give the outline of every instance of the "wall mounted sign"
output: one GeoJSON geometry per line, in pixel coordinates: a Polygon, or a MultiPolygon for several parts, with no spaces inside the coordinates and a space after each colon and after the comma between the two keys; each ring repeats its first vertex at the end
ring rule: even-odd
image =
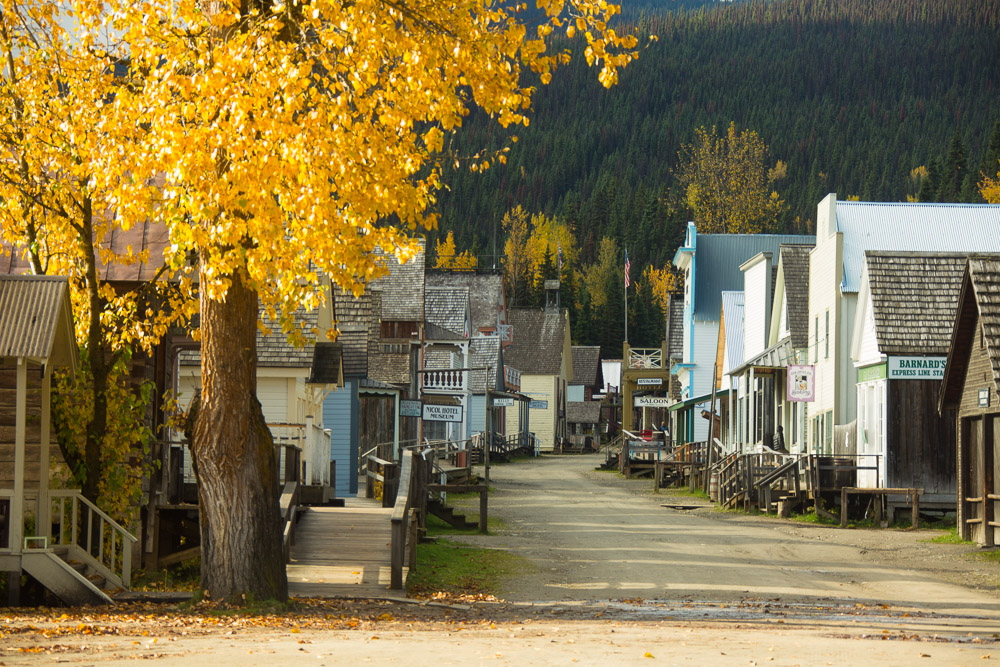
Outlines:
{"type": "Polygon", "coordinates": [[[887,375],[889,379],[943,380],[947,357],[937,357],[889,356],[887,364],[887,375]]]}
{"type": "Polygon", "coordinates": [[[637,407],[663,408],[670,407],[672,403],[671,399],[668,397],[646,396],[634,397],[634,406],[637,407]]]}
{"type": "Polygon", "coordinates": [[[637,378],[637,386],[658,386],[662,385],[662,378],[637,378]]]}
{"type": "Polygon", "coordinates": [[[400,400],[400,416],[407,417],[421,417],[422,413],[422,403],[418,400],[400,400]]]}
{"type": "Polygon", "coordinates": [[[885,379],[886,377],[886,363],[882,363],[876,365],[864,367],[858,369],[858,382],[860,383],[885,379]]]}
{"type": "Polygon", "coordinates": [[[515,399],[511,397],[494,397],[492,403],[493,407],[513,407],[515,404],[515,399]]]}
{"type": "Polygon", "coordinates": [[[815,400],[815,367],[811,365],[789,365],[787,369],[786,396],[788,401],[797,402],[811,402],[815,400]]]}
{"type": "Polygon", "coordinates": [[[548,409],[548,400],[533,400],[529,402],[529,408],[534,409],[548,409]]]}
{"type": "Polygon", "coordinates": [[[423,404],[422,418],[426,421],[453,422],[461,422],[463,411],[462,406],[443,405],[431,404],[423,404]]]}

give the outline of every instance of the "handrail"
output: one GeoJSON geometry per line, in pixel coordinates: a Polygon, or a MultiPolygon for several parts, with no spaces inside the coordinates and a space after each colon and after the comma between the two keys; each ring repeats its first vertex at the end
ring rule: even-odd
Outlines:
{"type": "Polygon", "coordinates": [[[56,498],[60,497],[69,498],[77,496],[79,500],[117,531],[121,533],[132,543],[136,543],[138,539],[84,496],[80,490],[49,489],[49,498],[56,498]]]}
{"type": "Polygon", "coordinates": [[[391,565],[390,588],[398,590],[403,589],[403,565],[406,552],[406,539],[409,532],[407,527],[411,506],[411,489],[413,474],[415,453],[408,449],[402,456],[398,489],[395,502],[391,516],[391,565]]]}

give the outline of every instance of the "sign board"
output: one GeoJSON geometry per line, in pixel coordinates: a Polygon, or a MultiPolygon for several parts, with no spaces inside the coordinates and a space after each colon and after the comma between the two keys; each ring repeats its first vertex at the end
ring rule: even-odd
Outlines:
{"type": "Polygon", "coordinates": [[[462,418],[463,410],[462,406],[430,404],[423,404],[422,419],[426,421],[453,422],[461,422],[462,418]]]}
{"type": "Polygon", "coordinates": [[[810,402],[814,401],[815,391],[815,367],[811,365],[789,365],[787,368],[786,389],[787,387],[786,396],[788,401],[797,402],[810,402]]]}
{"type": "Polygon", "coordinates": [[[512,397],[494,397],[492,403],[493,407],[513,407],[515,404],[515,399],[512,397]]]}
{"type": "Polygon", "coordinates": [[[658,386],[662,385],[662,378],[637,378],[637,386],[658,386]]]}
{"type": "Polygon", "coordinates": [[[407,417],[421,417],[422,411],[422,405],[420,400],[400,400],[400,416],[407,417]]]}
{"type": "Polygon", "coordinates": [[[864,367],[858,369],[858,383],[870,382],[871,381],[882,380],[886,378],[886,363],[882,363],[871,366],[864,367]]]}
{"type": "Polygon", "coordinates": [[[943,380],[944,372],[948,357],[889,356],[887,364],[887,375],[889,379],[943,380]]]}
{"type": "Polygon", "coordinates": [[[662,408],[670,407],[673,403],[669,397],[647,396],[634,397],[634,406],[637,407],[662,408]]]}
{"type": "Polygon", "coordinates": [[[990,407],[990,390],[989,387],[978,390],[978,407],[982,407],[985,408],[990,407]]]}
{"type": "Polygon", "coordinates": [[[529,403],[529,408],[534,409],[548,409],[548,400],[531,400],[529,403]]]}

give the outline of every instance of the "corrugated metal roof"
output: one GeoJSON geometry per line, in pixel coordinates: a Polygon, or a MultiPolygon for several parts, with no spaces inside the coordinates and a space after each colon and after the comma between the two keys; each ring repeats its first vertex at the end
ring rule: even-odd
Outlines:
{"type": "Polygon", "coordinates": [[[729,369],[721,369],[724,373],[743,364],[744,340],[744,291],[721,291],[722,310],[725,326],[725,342],[729,365],[729,369]]]}
{"type": "MultiPolygon", "coordinates": [[[[841,290],[846,293],[858,292],[865,250],[945,252],[1000,252],[1000,205],[855,202],[836,201],[836,227],[844,236],[844,274],[841,290]]],[[[699,236],[699,258],[701,240],[699,236]]]]}
{"type": "Polygon", "coordinates": [[[815,242],[815,236],[793,235],[776,235],[700,234],[696,236],[695,268],[694,319],[702,321],[717,321],[720,313],[720,295],[722,291],[742,289],[743,285],[743,274],[739,266],[761,252],[770,252],[777,258],[780,244],[807,244],[815,242]]]}
{"type": "Polygon", "coordinates": [[[72,339],[73,331],[68,278],[57,276],[3,275],[0,279],[0,357],[21,357],[75,368],[76,352],[72,339]]]}

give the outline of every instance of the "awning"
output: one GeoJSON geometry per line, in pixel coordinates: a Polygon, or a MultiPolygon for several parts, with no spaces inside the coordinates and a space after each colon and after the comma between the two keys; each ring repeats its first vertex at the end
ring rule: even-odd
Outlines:
{"type": "MultiPolygon", "coordinates": [[[[710,393],[705,395],[685,400],[674,404],[669,407],[669,411],[676,411],[702,403],[708,402],[712,400],[712,394],[710,393]]],[[[728,395],[730,389],[724,389],[715,391],[715,397],[718,398],[728,395]]]]}

